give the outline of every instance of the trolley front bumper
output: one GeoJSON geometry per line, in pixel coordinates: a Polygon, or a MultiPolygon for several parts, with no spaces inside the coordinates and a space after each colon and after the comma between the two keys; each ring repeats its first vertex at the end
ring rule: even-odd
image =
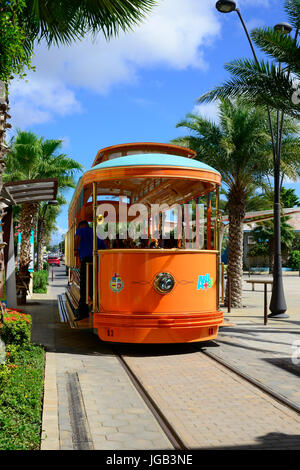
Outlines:
{"type": "Polygon", "coordinates": [[[109,312],[98,313],[94,314],[93,325],[98,332],[99,337],[104,341],[132,343],[179,343],[205,341],[216,338],[219,326],[223,324],[223,313],[219,311],[214,312],[179,314],[153,314],[109,312]]]}

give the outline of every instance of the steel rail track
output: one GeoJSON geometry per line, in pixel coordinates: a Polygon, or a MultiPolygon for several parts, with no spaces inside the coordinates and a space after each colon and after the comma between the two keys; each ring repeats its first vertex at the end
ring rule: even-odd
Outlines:
{"type": "Polygon", "coordinates": [[[170,442],[176,450],[188,450],[188,449],[174,428],[168,420],[162,411],[147,391],[137,376],[133,371],[128,365],[122,355],[117,351],[116,347],[113,347],[113,351],[126,372],[131,381],[145,403],[153,415],[166,436],[170,442]]]}
{"type": "MultiPolygon", "coordinates": [[[[113,351],[126,372],[131,381],[145,403],[155,418],[168,439],[176,450],[188,450],[188,447],[184,443],[174,428],[168,420],[162,411],[147,391],[140,380],[127,363],[120,352],[119,353],[114,345],[113,351]]],[[[241,378],[254,386],[274,399],[281,404],[287,407],[300,415],[300,407],[285,397],[263,384],[258,380],[250,376],[231,364],[212,353],[204,349],[200,349],[194,344],[194,349],[196,353],[203,354],[232,372],[241,378]]]]}

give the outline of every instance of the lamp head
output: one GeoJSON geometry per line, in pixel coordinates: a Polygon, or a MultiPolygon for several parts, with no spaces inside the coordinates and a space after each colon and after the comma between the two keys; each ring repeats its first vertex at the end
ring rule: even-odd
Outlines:
{"type": "Polygon", "coordinates": [[[274,30],[277,31],[278,31],[284,34],[289,34],[292,30],[293,29],[291,25],[285,22],[280,22],[282,23],[279,23],[274,26],[274,30]]]}
{"type": "Polygon", "coordinates": [[[236,10],[236,2],[229,0],[218,0],[216,4],[216,8],[219,12],[224,13],[229,13],[236,10]]]}
{"type": "Polygon", "coordinates": [[[55,206],[59,204],[57,200],[49,200],[47,204],[47,205],[51,205],[55,206]]]}

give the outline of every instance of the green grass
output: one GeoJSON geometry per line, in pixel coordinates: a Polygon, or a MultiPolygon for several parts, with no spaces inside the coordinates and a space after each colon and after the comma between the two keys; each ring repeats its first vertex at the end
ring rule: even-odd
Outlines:
{"type": "Polygon", "coordinates": [[[31,344],[22,348],[11,345],[6,348],[9,352],[6,365],[0,365],[0,450],[36,450],[40,449],[41,435],[42,401],[43,397],[44,369],[44,348],[31,344]]]}

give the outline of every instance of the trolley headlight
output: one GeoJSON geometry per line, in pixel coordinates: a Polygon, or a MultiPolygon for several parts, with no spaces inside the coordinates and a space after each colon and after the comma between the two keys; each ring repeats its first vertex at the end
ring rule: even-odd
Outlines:
{"type": "Polygon", "coordinates": [[[170,292],[171,292],[174,287],[175,283],[175,281],[172,275],[168,273],[161,273],[156,276],[156,277],[154,281],[154,287],[156,291],[162,294],[166,294],[170,292]]]}

